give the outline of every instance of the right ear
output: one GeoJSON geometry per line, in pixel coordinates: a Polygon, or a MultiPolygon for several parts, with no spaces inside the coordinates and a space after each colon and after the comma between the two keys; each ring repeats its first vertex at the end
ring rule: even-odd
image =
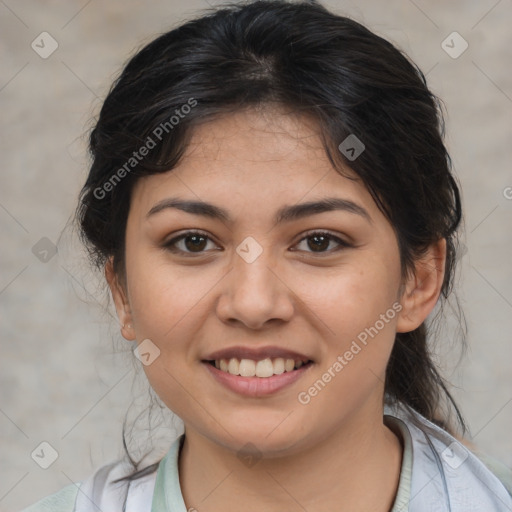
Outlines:
{"type": "Polygon", "coordinates": [[[113,257],[109,257],[105,265],[105,276],[109,286],[114,302],[121,328],[121,333],[126,340],[132,341],[136,339],[134,330],[131,310],[126,291],[123,286],[114,270],[113,263],[113,257]]]}

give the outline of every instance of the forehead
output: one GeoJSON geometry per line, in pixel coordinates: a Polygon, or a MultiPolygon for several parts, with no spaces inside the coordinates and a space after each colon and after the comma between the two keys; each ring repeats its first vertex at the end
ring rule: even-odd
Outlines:
{"type": "Polygon", "coordinates": [[[200,158],[228,160],[235,155],[245,160],[262,163],[276,161],[282,162],[314,158],[321,156],[324,151],[321,143],[319,125],[310,117],[302,116],[276,108],[272,110],[268,107],[256,110],[249,109],[222,116],[198,126],[194,131],[192,138],[185,155],[188,158],[200,158]]]}
{"type": "Polygon", "coordinates": [[[190,199],[203,199],[239,211],[244,205],[261,208],[263,204],[290,204],[326,196],[338,195],[363,202],[371,209],[373,201],[370,195],[355,173],[348,168],[343,169],[344,176],[334,169],[325,151],[318,123],[311,118],[282,110],[265,108],[256,110],[250,109],[228,114],[203,123],[194,128],[188,146],[178,165],[168,173],[152,175],[137,180],[133,196],[136,203],[147,212],[155,203],[171,194],[190,199]]]}

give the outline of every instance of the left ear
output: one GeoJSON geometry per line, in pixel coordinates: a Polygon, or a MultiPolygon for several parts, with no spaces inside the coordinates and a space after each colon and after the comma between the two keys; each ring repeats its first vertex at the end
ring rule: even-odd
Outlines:
{"type": "Polygon", "coordinates": [[[402,308],[398,316],[397,325],[397,332],[409,332],[420,326],[434,308],[440,295],[445,273],[446,247],[446,241],[443,237],[430,246],[424,255],[416,261],[415,266],[406,279],[400,301],[402,308]]]}

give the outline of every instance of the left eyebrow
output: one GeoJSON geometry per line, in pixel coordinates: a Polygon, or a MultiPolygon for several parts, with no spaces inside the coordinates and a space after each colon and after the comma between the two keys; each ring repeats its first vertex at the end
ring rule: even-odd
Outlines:
{"type": "MultiPolygon", "coordinates": [[[[329,197],[318,201],[313,201],[289,206],[285,206],[278,210],[274,219],[274,224],[280,224],[303,218],[308,216],[331,211],[343,211],[361,216],[371,224],[372,220],[366,209],[351,200],[333,197],[329,197]]],[[[223,221],[232,225],[233,221],[228,211],[221,207],[203,201],[187,200],[170,197],[159,202],[150,209],[146,216],[148,218],[153,215],[166,209],[173,208],[189,213],[223,221]]]]}

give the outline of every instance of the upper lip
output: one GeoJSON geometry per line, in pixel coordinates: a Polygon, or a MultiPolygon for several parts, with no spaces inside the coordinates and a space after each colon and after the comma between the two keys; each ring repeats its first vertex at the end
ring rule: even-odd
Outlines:
{"type": "Polygon", "coordinates": [[[203,360],[210,361],[235,358],[240,359],[249,359],[258,361],[268,358],[274,359],[277,358],[300,360],[305,363],[311,360],[308,356],[294,351],[275,346],[268,346],[256,348],[252,348],[245,346],[235,346],[212,352],[203,360]]]}

